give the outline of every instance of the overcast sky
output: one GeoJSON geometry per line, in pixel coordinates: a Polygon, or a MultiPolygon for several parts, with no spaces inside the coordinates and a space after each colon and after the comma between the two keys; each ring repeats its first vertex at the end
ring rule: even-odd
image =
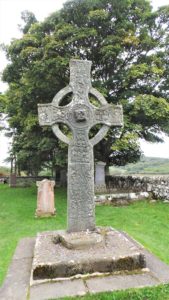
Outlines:
{"type": "MultiPolygon", "coordinates": [[[[21,11],[28,10],[34,13],[38,21],[42,21],[51,13],[55,11],[60,9],[65,1],[66,0],[0,0],[0,44],[2,43],[9,44],[12,38],[18,38],[22,35],[18,29],[18,24],[21,24],[21,11]]],[[[146,156],[169,157],[169,139],[167,136],[165,139],[166,142],[162,144],[154,145],[146,143],[143,141],[141,141],[141,146],[146,156]]],[[[9,140],[0,132],[0,165],[4,164],[3,161],[8,156],[9,140]]],[[[152,0],[151,3],[154,9],[160,6],[169,4],[169,0],[152,0]]],[[[7,63],[4,53],[0,50],[0,71],[1,73],[7,63]]],[[[6,85],[0,81],[0,92],[2,92],[6,89],[6,85]]]]}

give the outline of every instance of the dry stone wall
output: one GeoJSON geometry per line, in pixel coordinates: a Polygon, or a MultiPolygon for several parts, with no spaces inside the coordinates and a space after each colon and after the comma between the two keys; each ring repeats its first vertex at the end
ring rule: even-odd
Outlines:
{"type": "Polygon", "coordinates": [[[156,175],[152,176],[106,176],[106,182],[107,192],[110,193],[141,193],[145,192],[149,193],[149,197],[155,199],[159,199],[165,201],[165,200],[169,200],[169,175],[159,176],[156,175]]]}

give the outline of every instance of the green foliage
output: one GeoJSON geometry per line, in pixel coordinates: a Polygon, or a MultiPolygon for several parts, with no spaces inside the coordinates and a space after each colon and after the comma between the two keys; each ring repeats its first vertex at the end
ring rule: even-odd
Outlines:
{"type": "Polygon", "coordinates": [[[54,139],[52,131],[40,128],[37,121],[37,103],[44,103],[51,102],[56,92],[68,84],[69,78],[69,62],[70,58],[88,59],[92,61],[92,85],[105,94],[108,103],[122,103],[124,110],[124,118],[125,122],[122,133],[120,143],[115,142],[120,133],[118,129],[112,128],[106,138],[95,147],[95,157],[104,161],[108,164],[123,164],[138,160],[141,154],[137,141],[139,137],[153,141],[159,141],[158,133],[162,131],[169,134],[169,70],[168,66],[169,56],[169,43],[168,26],[169,6],[161,8],[156,12],[152,12],[149,2],[145,0],[73,0],[65,3],[63,9],[54,13],[41,23],[36,21],[35,17],[28,12],[21,15],[25,22],[22,39],[15,39],[6,49],[6,53],[10,62],[3,72],[3,80],[9,83],[9,89],[7,93],[6,111],[9,116],[10,127],[14,130],[15,140],[21,151],[29,151],[29,147],[25,150],[20,140],[22,134],[25,138],[25,142],[30,141],[30,135],[38,137],[36,142],[32,138],[33,158],[38,153],[42,165],[48,161],[48,157],[53,158],[52,163],[53,167],[59,159],[67,156],[67,147],[56,141],[51,149],[47,142],[49,156],[39,149],[40,138],[54,139]],[[131,137],[129,144],[125,141],[131,137]],[[57,152],[57,160],[54,159],[57,152]]]}
{"type": "Polygon", "coordinates": [[[3,121],[5,117],[4,117],[6,102],[6,96],[0,93],[0,130],[3,130],[4,128],[3,121]]]}
{"type": "Polygon", "coordinates": [[[158,141],[158,136],[155,134],[159,133],[160,129],[168,126],[169,128],[169,120],[167,120],[167,119],[169,115],[169,105],[167,101],[163,98],[157,97],[159,98],[152,96],[154,95],[140,95],[135,98],[135,100],[131,105],[131,110],[129,114],[130,114],[132,122],[133,123],[141,125],[142,123],[142,136],[148,141],[158,141]]]}
{"type": "Polygon", "coordinates": [[[21,25],[20,28],[25,35],[29,30],[32,24],[36,23],[37,21],[35,15],[33,13],[26,10],[27,11],[23,11],[21,14],[21,19],[24,21],[25,25],[22,29],[21,25]]]}
{"type": "Polygon", "coordinates": [[[0,113],[3,113],[4,111],[6,98],[5,95],[4,95],[0,93],[0,113]]]}
{"type": "Polygon", "coordinates": [[[125,132],[121,137],[120,139],[117,139],[111,148],[113,150],[112,152],[111,159],[114,165],[125,165],[127,160],[128,163],[133,162],[137,162],[140,157],[141,153],[138,141],[138,135],[135,133],[129,132],[125,132]]]}

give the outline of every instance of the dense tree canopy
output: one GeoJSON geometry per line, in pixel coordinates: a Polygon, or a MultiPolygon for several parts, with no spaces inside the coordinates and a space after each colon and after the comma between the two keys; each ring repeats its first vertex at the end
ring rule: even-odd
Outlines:
{"type": "Polygon", "coordinates": [[[21,39],[14,39],[6,49],[6,55],[10,62],[5,69],[3,75],[3,80],[9,83],[9,88],[6,94],[6,112],[8,113],[10,126],[14,135],[13,150],[17,155],[18,162],[22,169],[27,170],[31,173],[38,172],[42,165],[49,164],[54,166],[65,163],[66,146],[55,138],[50,128],[39,128],[37,116],[37,103],[44,103],[51,102],[55,94],[69,82],[69,60],[72,58],[87,59],[92,61],[92,70],[93,86],[103,93],[109,103],[118,104],[123,104],[125,125],[121,132],[116,128],[111,129],[105,139],[95,147],[95,157],[104,161],[108,164],[122,164],[137,161],[141,155],[138,139],[143,138],[148,141],[160,141],[158,133],[162,131],[169,134],[169,6],[163,7],[153,13],[149,2],[145,0],[76,0],[67,2],[61,10],[52,14],[42,23],[37,22],[32,13],[27,12],[22,14],[25,24],[23,28],[23,35],[21,39]]]}
{"type": "Polygon", "coordinates": [[[6,96],[0,92],[0,131],[3,130],[4,130],[5,117],[6,117],[4,113],[6,105],[6,96]]]}

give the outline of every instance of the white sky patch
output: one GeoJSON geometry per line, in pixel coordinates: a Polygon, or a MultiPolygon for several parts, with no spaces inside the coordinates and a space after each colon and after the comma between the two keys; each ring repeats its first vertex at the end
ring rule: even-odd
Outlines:
{"type": "Polygon", "coordinates": [[[154,10],[158,9],[160,7],[165,5],[169,5],[169,0],[151,0],[150,2],[153,7],[154,10]]]}
{"type": "MultiPolygon", "coordinates": [[[[25,10],[30,11],[34,13],[38,21],[42,21],[52,13],[62,8],[63,4],[67,0],[0,0],[0,43],[9,44],[13,38],[20,38],[22,35],[18,28],[18,24],[22,24],[21,16],[21,12],[25,10]]],[[[161,144],[153,144],[141,142],[141,146],[146,156],[169,157],[169,138],[166,138],[165,143],[161,144]]],[[[8,156],[9,140],[0,132],[0,165],[4,164],[3,161],[8,156]]],[[[165,5],[169,5],[169,0],[150,0],[154,10],[161,6],[165,5]]],[[[7,61],[4,53],[0,50],[0,74],[8,62],[7,61]]],[[[7,84],[0,81],[0,92],[4,92],[7,88],[7,84]]]]}
{"type": "MultiPolygon", "coordinates": [[[[42,21],[52,13],[62,8],[63,4],[66,0],[0,0],[0,44],[4,43],[5,44],[9,44],[13,38],[19,38],[23,35],[19,29],[18,25],[23,23],[21,19],[21,11],[27,10],[33,12],[38,21],[42,21]]],[[[0,74],[8,62],[6,59],[4,52],[0,50],[0,74]]],[[[0,92],[6,91],[8,85],[0,81],[0,92]]]]}
{"type": "Polygon", "coordinates": [[[4,136],[4,135],[1,131],[0,134],[0,166],[4,166],[2,165],[6,166],[8,165],[9,167],[9,163],[4,162],[4,160],[10,155],[8,154],[10,147],[10,139],[4,136]]]}
{"type": "Polygon", "coordinates": [[[153,143],[147,142],[144,140],[140,140],[140,142],[141,148],[144,153],[144,155],[150,157],[154,157],[169,158],[169,137],[165,136],[164,137],[164,142],[162,143],[153,143]]]}
{"type": "Polygon", "coordinates": [[[18,24],[22,24],[21,16],[21,12],[25,10],[26,10],[30,11],[34,13],[38,21],[42,21],[52,13],[62,8],[63,4],[66,0],[0,0],[0,40],[1,40],[5,43],[9,43],[13,37],[17,38],[21,36],[21,34],[19,30],[18,29],[18,24]]]}

